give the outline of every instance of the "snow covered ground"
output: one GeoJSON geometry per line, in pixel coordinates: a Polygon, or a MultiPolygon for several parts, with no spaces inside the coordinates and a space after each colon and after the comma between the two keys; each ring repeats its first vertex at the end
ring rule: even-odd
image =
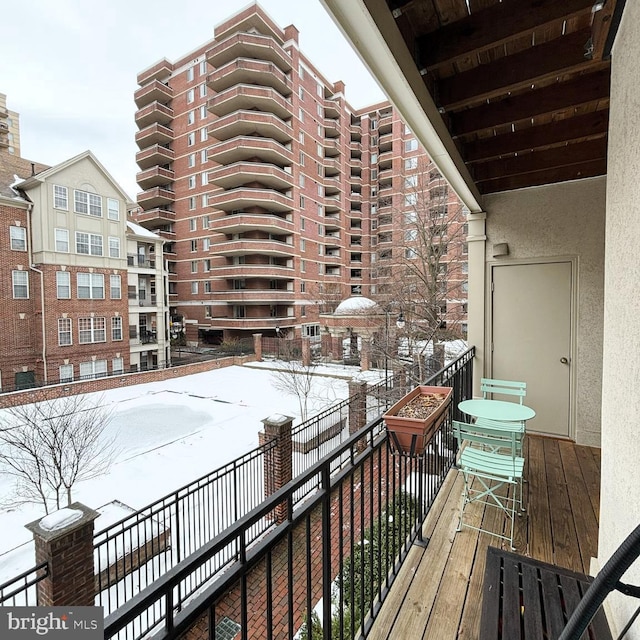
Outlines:
{"type": "MultiPolygon", "coordinates": [[[[74,488],[73,499],[95,509],[117,500],[134,509],[138,509],[255,448],[258,444],[258,433],[263,427],[261,420],[276,413],[292,416],[298,421],[298,401],[294,395],[285,395],[274,388],[272,368],[278,367],[276,361],[266,361],[163,381],[116,389],[91,396],[114,407],[114,417],[108,429],[118,438],[119,458],[106,476],[82,482],[74,488]]],[[[36,564],[30,534],[23,525],[44,516],[43,508],[36,505],[23,505],[0,512],[0,584],[36,564]]],[[[380,381],[380,371],[361,373],[357,367],[322,365],[316,369],[310,415],[348,395],[348,380],[356,377],[373,382],[380,381]]],[[[0,474],[0,495],[7,496],[11,490],[11,478],[0,474]]],[[[108,525],[97,519],[96,531],[108,525]]]]}

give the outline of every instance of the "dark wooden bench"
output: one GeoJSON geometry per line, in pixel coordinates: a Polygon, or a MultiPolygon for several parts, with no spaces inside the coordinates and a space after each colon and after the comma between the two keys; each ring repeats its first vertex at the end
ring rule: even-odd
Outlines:
{"type": "MultiPolygon", "coordinates": [[[[557,640],[574,610],[592,581],[591,577],[493,547],[488,547],[483,588],[480,640],[557,640]]],[[[583,637],[587,640],[613,640],[604,612],[600,607],[583,637]]]]}

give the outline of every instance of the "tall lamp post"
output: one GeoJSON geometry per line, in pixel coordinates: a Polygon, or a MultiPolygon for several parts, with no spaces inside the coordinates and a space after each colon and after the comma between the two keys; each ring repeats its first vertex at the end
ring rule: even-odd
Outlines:
{"type": "Polygon", "coordinates": [[[276,337],[277,353],[277,359],[279,360],[280,355],[279,352],[280,329],[280,328],[281,327],[277,326],[275,328],[276,337]]]}
{"type": "MultiPolygon", "coordinates": [[[[385,390],[389,391],[388,390],[388,362],[389,340],[389,311],[385,311],[385,316],[385,382],[385,390]]],[[[396,320],[396,325],[397,329],[402,330],[405,326],[405,320],[401,311],[396,320]]]]}

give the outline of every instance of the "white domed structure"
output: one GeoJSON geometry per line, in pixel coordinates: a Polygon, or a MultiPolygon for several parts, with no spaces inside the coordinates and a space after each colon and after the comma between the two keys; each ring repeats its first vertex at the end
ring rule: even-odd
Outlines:
{"type": "Polygon", "coordinates": [[[351,296],[340,303],[336,308],[333,315],[338,316],[348,316],[366,313],[380,313],[382,312],[375,301],[363,296],[351,296]]]}

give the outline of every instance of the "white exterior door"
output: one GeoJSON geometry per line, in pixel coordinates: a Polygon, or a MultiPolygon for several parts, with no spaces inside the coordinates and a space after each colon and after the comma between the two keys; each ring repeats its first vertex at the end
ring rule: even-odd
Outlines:
{"type": "Polygon", "coordinates": [[[527,393],[524,403],[536,410],[536,417],[527,423],[527,430],[564,437],[570,437],[571,378],[572,264],[569,260],[556,262],[513,265],[494,265],[491,270],[492,276],[492,337],[491,378],[527,382],[527,393]]]}

